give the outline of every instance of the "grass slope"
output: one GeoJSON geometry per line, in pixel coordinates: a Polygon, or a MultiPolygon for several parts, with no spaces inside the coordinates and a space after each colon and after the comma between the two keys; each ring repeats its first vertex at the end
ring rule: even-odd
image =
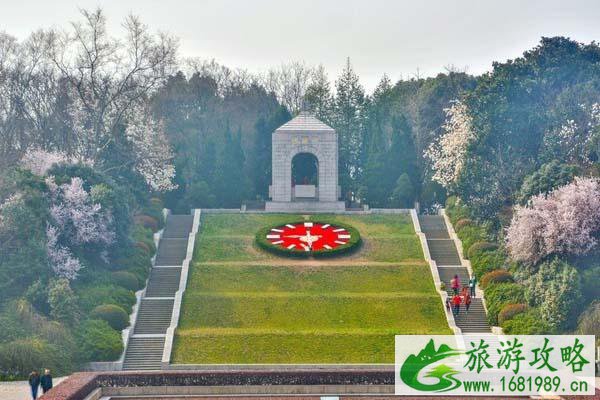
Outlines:
{"type": "Polygon", "coordinates": [[[173,363],[393,363],[393,334],[414,334],[421,333],[444,334],[450,333],[427,266],[422,259],[420,247],[409,217],[404,215],[316,216],[313,220],[337,221],[355,226],[360,231],[365,243],[361,250],[352,255],[325,261],[288,260],[257,249],[252,242],[256,230],[263,226],[302,219],[299,215],[215,215],[204,216],[176,334],[173,358],[173,363]]]}

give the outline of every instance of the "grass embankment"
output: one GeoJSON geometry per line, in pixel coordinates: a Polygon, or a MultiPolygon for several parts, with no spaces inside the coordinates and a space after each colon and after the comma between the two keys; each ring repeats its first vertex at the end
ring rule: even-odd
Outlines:
{"type": "Polygon", "coordinates": [[[349,224],[358,228],[365,241],[363,248],[351,255],[329,260],[312,261],[283,259],[258,249],[252,243],[255,231],[265,225],[283,224],[303,217],[290,215],[209,215],[204,218],[196,247],[195,260],[189,278],[176,337],[173,363],[392,363],[394,356],[394,334],[450,334],[428,267],[424,262],[409,217],[400,215],[338,216],[318,216],[313,219],[349,224]]]}

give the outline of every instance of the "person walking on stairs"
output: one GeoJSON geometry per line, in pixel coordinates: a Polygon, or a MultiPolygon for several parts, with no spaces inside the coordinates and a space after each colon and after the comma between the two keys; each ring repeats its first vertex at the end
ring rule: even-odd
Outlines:
{"type": "Polygon", "coordinates": [[[472,299],[469,293],[466,293],[464,297],[464,301],[465,305],[466,314],[468,314],[472,299]]]}
{"type": "Polygon", "coordinates": [[[460,278],[457,276],[459,275],[454,275],[454,276],[451,281],[451,287],[453,291],[454,295],[457,295],[460,287],[460,278]]]}
{"type": "Polygon", "coordinates": [[[474,298],[475,296],[476,298],[476,293],[475,289],[476,289],[477,280],[475,276],[474,275],[470,278],[469,282],[470,296],[474,298]]]}
{"type": "Polygon", "coordinates": [[[31,388],[31,393],[33,400],[36,400],[40,383],[40,376],[38,372],[33,370],[29,376],[29,377],[28,381],[31,388]]]}
{"type": "Polygon", "coordinates": [[[454,317],[458,316],[458,315],[460,311],[461,297],[457,294],[455,294],[452,300],[453,306],[453,313],[454,317]]]}

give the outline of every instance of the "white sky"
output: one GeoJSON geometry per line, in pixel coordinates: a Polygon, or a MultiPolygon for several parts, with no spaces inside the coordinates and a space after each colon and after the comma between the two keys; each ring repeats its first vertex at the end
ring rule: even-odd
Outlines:
{"type": "Polygon", "coordinates": [[[371,91],[383,74],[387,73],[393,79],[414,76],[418,70],[421,76],[431,76],[443,71],[445,66],[467,67],[469,73],[478,74],[490,69],[493,60],[501,61],[518,56],[538,42],[541,36],[563,35],[584,42],[600,39],[600,0],[347,0],[134,0],[0,0],[0,29],[22,39],[35,29],[54,26],[66,27],[68,22],[78,19],[78,8],[95,8],[101,5],[109,19],[109,29],[116,35],[120,34],[120,25],[127,13],[137,14],[153,29],[169,32],[180,38],[180,56],[213,59],[227,66],[259,72],[288,61],[303,60],[310,64],[324,64],[332,82],[341,70],[348,55],[366,88],[371,91]]]}

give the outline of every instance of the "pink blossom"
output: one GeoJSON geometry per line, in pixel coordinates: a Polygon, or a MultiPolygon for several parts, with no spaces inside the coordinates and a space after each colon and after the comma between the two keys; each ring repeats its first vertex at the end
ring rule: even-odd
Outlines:
{"type": "Polygon", "coordinates": [[[48,224],[46,229],[47,243],[46,247],[47,251],[48,259],[53,270],[58,276],[71,280],[76,278],[79,270],[81,269],[81,265],[78,259],[74,258],[69,250],[65,247],[58,244],[59,237],[57,228],[49,224],[48,224]]]}
{"type": "Polygon", "coordinates": [[[542,194],[532,197],[529,204],[525,207],[516,206],[512,221],[506,232],[506,245],[513,259],[531,264],[535,264],[543,258],[552,254],[566,254],[583,255],[597,247],[598,241],[595,236],[600,230],[600,181],[595,178],[583,178],[579,177],[573,182],[557,189],[546,195],[542,194]]]}
{"type": "Polygon", "coordinates": [[[23,168],[31,170],[35,174],[39,176],[45,176],[49,169],[56,164],[72,164],[81,162],[87,165],[91,165],[91,161],[87,160],[68,156],[67,154],[57,151],[48,151],[36,148],[29,148],[21,159],[20,163],[23,168]]]}
{"type": "Polygon", "coordinates": [[[74,245],[79,245],[89,243],[109,245],[113,242],[115,237],[114,233],[111,229],[112,223],[112,217],[109,212],[105,212],[100,205],[92,203],[89,193],[84,189],[82,179],[78,177],[73,177],[69,183],[58,186],[50,184],[51,193],[53,198],[52,206],[50,208],[50,213],[53,220],[64,236],[74,245]]]}

